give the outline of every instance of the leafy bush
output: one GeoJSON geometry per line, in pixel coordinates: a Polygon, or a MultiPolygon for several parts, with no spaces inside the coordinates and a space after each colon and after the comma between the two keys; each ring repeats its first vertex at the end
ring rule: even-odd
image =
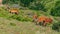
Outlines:
{"type": "Polygon", "coordinates": [[[54,16],[60,16],[60,1],[57,1],[54,8],[51,10],[51,15],[54,16]]]}
{"type": "Polygon", "coordinates": [[[60,31],[60,22],[56,23],[54,23],[52,27],[53,30],[60,31]]]}
{"type": "Polygon", "coordinates": [[[33,2],[29,7],[30,9],[37,10],[45,10],[44,6],[41,2],[37,1],[35,2],[33,2]]]}
{"type": "Polygon", "coordinates": [[[21,3],[25,6],[29,6],[30,2],[34,1],[32,0],[20,0],[21,3]]]}
{"type": "Polygon", "coordinates": [[[20,4],[20,0],[3,0],[3,4],[20,4]]]}

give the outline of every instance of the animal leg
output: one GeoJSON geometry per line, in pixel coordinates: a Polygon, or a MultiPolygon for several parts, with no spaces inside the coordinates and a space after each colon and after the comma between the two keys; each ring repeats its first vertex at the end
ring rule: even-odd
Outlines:
{"type": "Polygon", "coordinates": [[[15,12],[16,15],[18,15],[18,12],[15,12]]]}
{"type": "Polygon", "coordinates": [[[36,22],[36,25],[39,25],[39,22],[36,22]]]}
{"type": "Polygon", "coordinates": [[[46,26],[47,23],[45,22],[44,21],[43,26],[46,26]]]}

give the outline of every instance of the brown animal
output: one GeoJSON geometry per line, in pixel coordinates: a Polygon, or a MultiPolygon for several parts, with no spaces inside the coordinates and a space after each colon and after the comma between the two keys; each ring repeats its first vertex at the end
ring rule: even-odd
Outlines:
{"type": "Polygon", "coordinates": [[[47,17],[48,16],[41,16],[37,17],[34,17],[34,18],[36,22],[36,24],[40,24],[39,23],[45,26],[47,23],[52,23],[53,20],[52,19],[47,17]]]}
{"type": "Polygon", "coordinates": [[[9,9],[9,12],[13,14],[18,14],[19,12],[18,13],[19,10],[15,8],[11,9],[9,9]]]}
{"type": "Polygon", "coordinates": [[[39,16],[37,20],[37,24],[43,25],[45,21],[45,19],[48,17],[44,16],[39,16]]]}

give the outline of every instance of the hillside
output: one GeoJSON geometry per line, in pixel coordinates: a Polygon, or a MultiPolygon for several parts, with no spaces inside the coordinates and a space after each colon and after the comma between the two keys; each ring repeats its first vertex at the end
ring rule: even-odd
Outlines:
{"type": "MultiPolygon", "coordinates": [[[[35,10],[21,10],[19,11],[19,15],[12,14],[5,10],[4,9],[0,11],[0,32],[1,34],[57,34],[57,33],[60,34],[60,32],[54,31],[54,30],[52,30],[50,26],[46,26],[47,27],[39,26],[34,24],[33,22],[31,22],[32,19],[31,19],[31,15],[27,15],[28,13],[33,13],[36,12],[35,10]],[[23,16],[30,16],[30,17],[29,17],[26,19],[26,17],[23,16]],[[15,19],[19,17],[19,19],[15,19]],[[30,12],[27,12],[30,11],[30,12]],[[14,16],[12,17],[12,16],[14,16]],[[20,18],[21,17],[21,18],[20,18]],[[29,18],[30,18],[30,19],[29,18]],[[21,19],[21,20],[20,19],[21,19]]],[[[39,13],[38,15],[41,15],[44,14],[45,15],[46,14],[48,16],[45,12],[39,11],[37,13],[39,13]],[[40,13],[39,12],[40,12],[40,13]]],[[[2,8],[1,8],[2,9],[2,8]]]]}
{"type": "Polygon", "coordinates": [[[60,34],[60,0],[4,0],[2,1],[2,0],[0,0],[0,34],[60,34]],[[42,23],[42,25],[39,24],[39,25],[36,25],[35,22],[32,22],[33,21],[33,17],[36,14],[37,15],[37,19],[35,18],[37,22],[36,23],[38,23],[37,19],[39,19],[40,16],[46,16],[46,18],[44,17],[42,19],[44,18],[44,19],[46,19],[46,20],[42,20],[42,21],[40,20],[40,22],[39,23],[41,22],[42,23]],[[44,23],[47,23],[47,25],[46,26],[43,26],[44,25],[44,23]],[[50,21],[50,19],[53,19],[50,21]],[[48,18],[50,18],[49,20],[48,18]],[[51,22],[51,24],[49,24],[51,22]],[[47,21],[45,22],[45,21],[47,21]],[[48,18],[47,18],[48,17],[48,18]],[[48,19],[48,20],[47,19],[48,19]],[[49,21],[50,21],[50,22],[49,21]]]}
{"type": "Polygon", "coordinates": [[[60,32],[54,31],[49,27],[36,26],[34,23],[30,22],[23,22],[12,19],[10,20],[0,17],[0,34],[60,34],[60,32]]]}

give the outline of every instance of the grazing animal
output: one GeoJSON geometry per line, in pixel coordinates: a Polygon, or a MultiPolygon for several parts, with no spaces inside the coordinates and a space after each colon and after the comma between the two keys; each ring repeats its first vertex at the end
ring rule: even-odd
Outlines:
{"type": "Polygon", "coordinates": [[[36,17],[35,15],[34,20],[35,22],[36,20],[36,24],[40,24],[45,26],[46,24],[51,23],[52,23],[53,20],[52,19],[47,17],[48,16],[42,16],[36,17]]]}
{"type": "Polygon", "coordinates": [[[9,12],[13,14],[18,14],[18,12],[19,10],[15,8],[11,9],[9,9],[9,12]]]}

